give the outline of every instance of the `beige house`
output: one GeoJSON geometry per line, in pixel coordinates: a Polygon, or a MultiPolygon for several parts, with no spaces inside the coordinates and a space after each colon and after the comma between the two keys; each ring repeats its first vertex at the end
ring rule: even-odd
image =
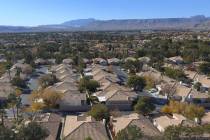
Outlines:
{"type": "Polygon", "coordinates": [[[74,111],[72,112],[81,111],[86,111],[89,109],[89,105],[87,105],[87,98],[85,93],[80,93],[79,89],[78,88],[77,76],[75,72],[70,65],[66,64],[61,64],[51,68],[51,71],[53,71],[58,79],[62,82],[60,82],[57,83],[52,86],[48,87],[48,89],[56,91],[64,94],[64,96],[60,102],[59,103],[59,109],[62,111],[74,111]]]}
{"type": "Polygon", "coordinates": [[[141,130],[145,136],[153,137],[161,135],[157,128],[153,125],[151,121],[143,116],[136,113],[129,113],[129,114],[118,116],[120,117],[111,117],[111,127],[113,128],[112,132],[114,136],[115,135],[120,131],[128,127],[129,126],[136,126],[141,129],[141,130]]]}
{"type": "Polygon", "coordinates": [[[124,87],[117,84],[110,83],[102,87],[102,90],[97,92],[92,95],[96,96],[99,100],[99,101],[105,103],[108,107],[112,109],[116,108],[120,110],[130,110],[133,102],[137,97],[137,94],[129,89],[124,87]]]}
{"type": "Polygon", "coordinates": [[[123,86],[121,86],[117,83],[120,81],[116,75],[108,71],[106,67],[98,66],[100,65],[95,65],[94,67],[93,65],[92,71],[93,79],[99,82],[100,86],[100,87],[97,92],[92,95],[95,96],[99,99],[100,102],[105,103],[108,107],[112,109],[116,108],[120,110],[130,110],[133,102],[137,97],[137,94],[130,89],[123,86]]]}
{"type": "Polygon", "coordinates": [[[105,126],[102,122],[96,121],[90,116],[78,116],[68,115],[70,116],[66,116],[64,125],[63,130],[62,136],[64,140],[84,140],[89,137],[94,140],[109,140],[106,130],[105,126]]]}
{"type": "Polygon", "coordinates": [[[37,114],[34,118],[33,121],[37,122],[38,123],[43,127],[48,130],[49,134],[49,136],[44,140],[55,140],[59,139],[60,135],[61,125],[61,116],[57,114],[53,113],[45,113],[41,114],[37,114]]]}
{"type": "Polygon", "coordinates": [[[167,127],[170,126],[174,125],[177,126],[181,124],[184,120],[185,120],[187,119],[183,116],[179,114],[173,114],[172,118],[170,115],[170,117],[165,115],[163,116],[157,117],[153,119],[153,120],[154,127],[155,125],[160,132],[164,132],[167,127]]]}
{"type": "Polygon", "coordinates": [[[3,100],[5,100],[9,95],[10,94],[15,92],[15,88],[9,83],[5,82],[0,82],[0,101],[3,100]]]}
{"type": "Polygon", "coordinates": [[[201,120],[201,123],[204,124],[210,124],[210,112],[206,112],[204,116],[201,120]]]}

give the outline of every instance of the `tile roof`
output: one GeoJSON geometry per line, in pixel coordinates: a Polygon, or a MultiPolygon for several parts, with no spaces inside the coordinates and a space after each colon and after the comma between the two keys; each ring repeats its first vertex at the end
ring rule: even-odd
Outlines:
{"type": "Polygon", "coordinates": [[[61,123],[61,116],[57,114],[53,113],[45,113],[43,114],[37,114],[39,115],[35,116],[34,121],[38,122],[38,123],[49,131],[49,136],[45,139],[48,140],[57,140],[58,137],[60,133],[59,131],[61,123]]]}
{"type": "Polygon", "coordinates": [[[66,118],[63,135],[64,135],[64,140],[84,140],[85,138],[90,137],[94,140],[108,140],[108,138],[105,127],[103,124],[103,123],[95,121],[92,117],[80,116],[67,116],[66,118]]]}

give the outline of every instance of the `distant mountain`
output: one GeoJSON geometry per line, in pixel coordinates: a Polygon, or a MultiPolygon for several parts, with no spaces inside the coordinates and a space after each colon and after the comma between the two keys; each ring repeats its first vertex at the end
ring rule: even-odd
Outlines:
{"type": "Polygon", "coordinates": [[[95,22],[98,21],[93,18],[88,18],[90,19],[81,19],[68,21],[61,24],[61,25],[75,27],[82,27],[90,25],[90,24],[95,22]]]}
{"type": "Polygon", "coordinates": [[[195,16],[188,18],[171,18],[143,19],[135,19],[113,20],[97,20],[92,18],[86,19],[81,19],[68,21],[60,24],[48,25],[43,25],[35,27],[27,27],[5,26],[0,26],[0,32],[38,32],[59,31],[95,31],[116,30],[210,30],[210,18],[202,15],[198,15],[200,16],[195,16]]]}

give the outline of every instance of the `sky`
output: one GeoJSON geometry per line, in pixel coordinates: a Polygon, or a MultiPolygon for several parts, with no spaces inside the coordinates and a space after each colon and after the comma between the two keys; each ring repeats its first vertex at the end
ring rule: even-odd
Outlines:
{"type": "Polygon", "coordinates": [[[0,0],[0,25],[28,26],[44,25],[51,24],[58,24],[67,21],[75,19],[81,19],[92,18],[104,20],[111,19],[144,19],[151,18],[184,17],[188,17],[196,15],[201,15],[210,16],[210,0],[0,0]]]}

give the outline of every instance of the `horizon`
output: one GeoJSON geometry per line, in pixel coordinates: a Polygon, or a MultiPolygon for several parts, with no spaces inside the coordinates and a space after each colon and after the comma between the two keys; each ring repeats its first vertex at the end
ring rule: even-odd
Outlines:
{"type": "Polygon", "coordinates": [[[36,26],[54,24],[60,24],[64,22],[79,19],[85,19],[92,18],[100,20],[141,19],[169,18],[187,18],[198,15],[205,15],[206,17],[210,17],[210,4],[208,0],[196,1],[198,0],[178,0],[174,1],[162,0],[140,0],[142,1],[134,0],[114,0],[116,1],[108,0],[79,0],[75,1],[61,0],[38,0],[34,1],[30,0],[21,0],[21,2],[17,0],[5,0],[1,3],[0,8],[3,12],[0,12],[0,25],[9,26],[36,26]]]}
{"type": "Polygon", "coordinates": [[[203,15],[191,15],[193,16],[185,17],[169,17],[157,18],[159,17],[153,18],[143,18],[139,19],[141,18],[135,18],[137,19],[132,18],[128,19],[130,18],[124,19],[103,19],[89,18],[73,19],[65,21],[60,23],[54,24],[53,23],[40,25],[33,25],[35,26],[31,25],[27,26],[28,25],[1,25],[0,23],[0,26],[7,26],[22,27],[37,27],[41,26],[54,25],[58,25],[62,24],[66,22],[78,20],[85,20],[90,19],[102,21],[118,20],[143,20],[158,19],[166,19],[181,18],[191,18],[197,16],[204,16],[206,18],[210,18],[210,17],[203,15]]]}

